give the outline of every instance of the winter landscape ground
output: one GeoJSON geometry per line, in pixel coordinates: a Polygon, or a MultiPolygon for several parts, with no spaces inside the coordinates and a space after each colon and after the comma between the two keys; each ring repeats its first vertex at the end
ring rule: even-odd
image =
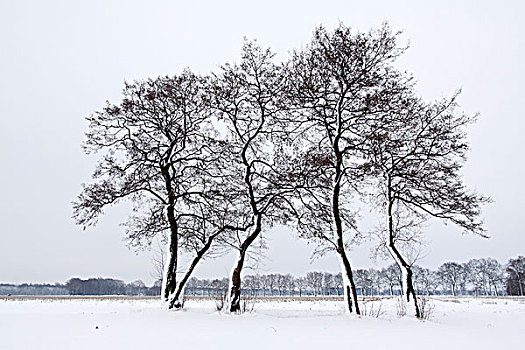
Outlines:
{"type": "Polygon", "coordinates": [[[253,311],[235,315],[216,311],[216,300],[193,299],[187,300],[184,311],[167,311],[157,298],[76,298],[64,297],[42,298],[0,298],[0,349],[137,349],[171,348],[180,349],[229,349],[233,348],[266,349],[330,349],[355,347],[377,349],[506,349],[523,348],[525,341],[525,298],[430,297],[429,301],[432,308],[430,319],[422,321],[410,316],[399,317],[400,304],[397,298],[377,298],[361,302],[368,316],[357,317],[344,314],[342,301],[308,298],[257,300],[252,304],[253,311]]]}

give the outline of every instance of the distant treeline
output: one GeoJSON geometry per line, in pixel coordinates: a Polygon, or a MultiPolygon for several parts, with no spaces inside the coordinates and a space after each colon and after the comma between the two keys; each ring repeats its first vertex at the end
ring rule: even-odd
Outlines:
{"type": "Polygon", "coordinates": [[[64,284],[31,284],[25,283],[17,285],[13,284],[0,284],[0,295],[68,295],[69,293],[64,284]]]}
{"type": "MultiPolygon", "coordinates": [[[[414,272],[414,287],[418,295],[494,295],[516,295],[523,296],[525,288],[525,257],[521,256],[516,259],[510,259],[506,265],[502,265],[496,260],[491,258],[473,259],[465,263],[449,262],[444,263],[436,270],[432,270],[415,265],[411,267],[414,272]]],[[[343,278],[341,273],[333,274],[326,272],[308,272],[304,277],[295,277],[289,274],[248,275],[243,277],[243,294],[263,296],[287,295],[343,295],[343,278]]],[[[358,269],[353,272],[358,295],[400,295],[402,288],[402,279],[400,270],[397,265],[393,264],[385,268],[379,269],[358,269]]],[[[186,295],[217,295],[225,292],[228,286],[227,278],[213,280],[192,278],[187,282],[186,295]]]]}
{"type": "Polygon", "coordinates": [[[139,280],[126,284],[125,281],[107,278],[92,278],[85,280],[78,278],[72,278],[65,283],[65,287],[68,291],[70,295],[152,295],[150,296],[159,295],[161,288],[160,283],[156,283],[151,287],[146,286],[143,281],[139,280]]]}
{"type": "Polygon", "coordinates": [[[140,280],[135,281],[130,283],[126,283],[122,280],[107,278],[90,278],[88,279],[72,278],[64,284],[28,284],[26,283],[18,285],[10,284],[0,284],[0,295],[140,295],[153,296],[160,295],[161,284],[157,283],[150,287],[148,287],[140,280]]]}
{"type": "MultiPolygon", "coordinates": [[[[505,266],[493,258],[472,259],[466,263],[448,262],[444,263],[435,271],[415,265],[412,268],[414,272],[414,285],[417,294],[434,295],[525,295],[525,256],[520,256],[515,259],[510,259],[505,266]]],[[[153,296],[160,295],[162,282],[158,281],[149,288],[140,280],[129,283],[120,280],[108,278],[92,278],[88,279],[72,278],[64,284],[0,284],[0,295],[140,295],[153,296]]],[[[343,295],[343,279],[341,273],[334,274],[326,272],[308,272],[305,276],[297,277],[287,274],[260,274],[243,276],[243,285],[242,294],[247,295],[269,296],[282,295],[343,295]]],[[[396,264],[380,269],[356,269],[353,275],[360,295],[396,295],[401,293],[401,273],[396,264]]],[[[228,279],[200,279],[193,277],[187,283],[186,294],[196,296],[208,296],[223,295],[228,287],[228,279]]]]}

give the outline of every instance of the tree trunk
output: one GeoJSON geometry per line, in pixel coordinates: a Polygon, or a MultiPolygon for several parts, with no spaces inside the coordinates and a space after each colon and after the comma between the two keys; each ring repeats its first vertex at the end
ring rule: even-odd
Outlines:
{"type": "Polygon", "coordinates": [[[174,308],[179,309],[183,307],[184,291],[187,282],[191,276],[195,268],[205,254],[210,248],[212,244],[214,239],[218,235],[214,234],[208,238],[205,245],[199,250],[194,258],[184,276],[178,285],[175,293],[173,297],[170,301],[169,308],[174,308]]]}
{"type": "Polygon", "coordinates": [[[343,133],[342,126],[342,113],[343,96],[341,96],[337,104],[337,126],[335,135],[332,146],[335,158],[335,175],[332,194],[332,213],[335,226],[336,250],[339,257],[342,270],[345,303],[347,311],[351,313],[355,310],[356,314],[360,316],[360,311],[357,299],[357,293],[354,281],[350,262],[346,254],[343,237],[343,223],[340,211],[340,202],[341,182],[344,175],[343,168],[343,153],[340,149],[339,143],[343,133]]]}
{"type": "Polygon", "coordinates": [[[234,265],[229,283],[229,291],[228,295],[229,307],[230,312],[240,312],[241,286],[241,273],[248,248],[258,236],[262,229],[262,214],[258,209],[252,182],[252,164],[249,162],[246,154],[252,142],[259,133],[265,122],[265,115],[263,110],[262,112],[260,123],[256,133],[251,136],[245,143],[241,154],[241,158],[245,168],[244,181],[247,187],[248,198],[250,202],[250,207],[256,223],[253,232],[249,234],[242,244],[239,250],[239,256],[235,265],[234,265]]]}
{"type": "Polygon", "coordinates": [[[406,302],[410,302],[410,298],[412,297],[415,310],[415,315],[417,318],[421,318],[421,315],[416,294],[413,285],[413,273],[411,267],[408,265],[394,245],[391,246],[389,245],[388,249],[396,262],[400,268],[402,273],[402,295],[406,298],[406,302]]]}
{"type": "Polygon", "coordinates": [[[229,302],[230,306],[229,308],[230,312],[236,312],[240,311],[241,284],[241,273],[244,262],[246,251],[242,249],[239,253],[239,256],[232,272],[231,277],[229,282],[230,284],[229,291],[230,289],[229,296],[229,302]]]}
{"type": "Polygon", "coordinates": [[[171,233],[169,237],[168,246],[168,259],[167,263],[165,267],[164,275],[162,287],[162,295],[165,302],[168,302],[169,308],[173,308],[172,303],[175,290],[177,285],[176,280],[176,275],[178,259],[178,228],[175,219],[173,207],[171,205],[167,207],[168,218],[170,225],[171,233]]]}
{"type": "Polygon", "coordinates": [[[339,151],[338,146],[338,139],[336,138],[334,145],[336,156],[336,177],[334,185],[332,201],[332,212],[335,224],[337,243],[336,251],[339,257],[342,269],[342,273],[344,288],[344,295],[346,308],[349,313],[351,313],[355,310],[356,314],[360,316],[360,311],[357,299],[357,292],[352,273],[350,262],[346,254],[343,238],[343,229],[339,206],[339,199],[341,187],[342,167],[342,155],[339,151]]]}
{"type": "Polygon", "coordinates": [[[170,309],[172,306],[172,300],[176,287],[176,275],[178,260],[178,224],[175,215],[175,204],[176,198],[172,187],[171,178],[169,171],[169,164],[162,166],[161,170],[165,184],[165,186],[168,196],[168,204],[166,209],[166,213],[170,230],[168,245],[168,262],[165,267],[164,275],[161,295],[166,303],[167,301],[170,309]]]}
{"type": "Polygon", "coordinates": [[[229,283],[229,308],[230,312],[237,312],[241,309],[240,305],[241,293],[241,274],[245,259],[247,251],[249,247],[258,236],[260,234],[262,227],[262,215],[258,214],[255,228],[253,232],[248,236],[242,244],[239,252],[239,256],[235,265],[232,271],[231,276],[229,283]]]}
{"type": "Polygon", "coordinates": [[[392,196],[391,185],[391,178],[388,174],[387,180],[387,184],[388,206],[387,210],[388,220],[388,226],[389,240],[388,249],[391,255],[398,265],[402,273],[402,293],[406,298],[406,302],[410,302],[410,298],[412,295],[415,311],[415,316],[421,319],[421,315],[417,299],[413,285],[413,273],[411,267],[405,260],[395,246],[393,227],[394,227],[392,214],[394,200],[392,196]]]}
{"type": "Polygon", "coordinates": [[[345,309],[351,313],[355,310],[356,314],[360,316],[360,311],[357,299],[357,290],[355,284],[353,280],[353,276],[350,263],[343,249],[342,251],[338,253],[342,269],[343,283],[343,288],[345,304],[345,309]]]}

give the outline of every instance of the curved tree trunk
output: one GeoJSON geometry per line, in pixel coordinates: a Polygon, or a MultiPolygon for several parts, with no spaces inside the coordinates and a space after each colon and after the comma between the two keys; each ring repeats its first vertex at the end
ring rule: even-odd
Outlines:
{"type": "Polygon", "coordinates": [[[170,232],[168,244],[168,261],[165,268],[161,294],[163,298],[168,304],[169,308],[172,308],[172,301],[176,286],[176,274],[178,262],[178,224],[175,215],[175,203],[176,199],[173,190],[171,181],[172,179],[169,172],[169,164],[162,167],[161,170],[165,183],[166,190],[168,195],[168,205],[166,209],[166,213],[169,225],[170,232]]]}
{"type": "Polygon", "coordinates": [[[406,297],[406,302],[410,302],[410,298],[412,297],[415,310],[415,315],[417,318],[421,318],[421,314],[413,284],[413,273],[411,267],[405,260],[395,245],[394,235],[395,237],[392,213],[394,200],[392,196],[391,185],[391,179],[389,175],[387,181],[388,206],[387,210],[388,222],[388,230],[389,238],[388,249],[391,255],[398,265],[401,270],[402,275],[402,279],[401,283],[403,296],[406,297]]]}
{"type": "Polygon", "coordinates": [[[229,300],[229,308],[230,312],[236,312],[240,311],[241,286],[241,273],[245,258],[246,251],[240,251],[239,256],[231,274],[229,285],[230,283],[228,296],[229,300]]]}
{"type": "Polygon", "coordinates": [[[183,307],[184,292],[186,284],[191,276],[195,268],[212,245],[213,241],[217,234],[214,234],[208,238],[205,245],[199,250],[198,250],[196,255],[193,259],[188,269],[183,277],[177,286],[175,293],[169,302],[169,308],[174,308],[179,309],[183,307]]]}
{"type": "Polygon", "coordinates": [[[406,296],[406,301],[410,303],[410,298],[412,297],[413,302],[415,310],[415,315],[417,318],[421,318],[420,308],[419,307],[417,297],[413,285],[413,273],[411,268],[409,264],[408,265],[394,245],[389,245],[388,249],[390,253],[400,268],[402,275],[402,293],[405,298],[406,296]]]}
{"type": "Polygon", "coordinates": [[[262,111],[261,118],[257,132],[247,139],[244,145],[241,154],[241,158],[245,168],[244,181],[246,185],[247,189],[248,198],[250,202],[250,206],[255,223],[255,227],[252,233],[247,236],[240,246],[238,258],[232,270],[229,285],[229,291],[228,295],[229,307],[230,312],[239,312],[241,309],[240,305],[241,293],[241,275],[247,251],[250,246],[260,233],[262,229],[262,214],[258,208],[257,203],[252,182],[252,164],[248,161],[247,152],[252,142],[259,133],[265,122],[265,116],[264,111],[262,111]]]}
{"type": "Polygon", "coordinates": [[[231,276],[229,283],[229,291],[228,295],[229,301],[229,308],[230,312],[239,312],[241,309],[240,300],[241,302],[241,276],[242,270],[246,256],[247,251],[249,247],[258,236],[260,234],[262,227],[262,216],[259,214],[257,218],[256,226],[254,230],[243,242],[239,251],[239,255],[235,264],[232,271],[231,276]]]}
{"type": "Polygon", "coordinates": [[[360,315],[360,311],[357,299],[357,292],[349,259],[346,254],[343,237],[343,228],[339,206],[339,199],[341,187],[342,167],[342,155],[338,150],[337,140],[335,144],[336,160],[336,177],[333,191],[332,204],[332,212],[336,229],[336,240],[337,244],[336,251],[339,257],[342,268],[342,273],[344,284],[344,295],[346,308],[349,313],[355,312],[358,315],[360,315]]]}
{"type": "Polygon", "coordinates": [[[342,275],[344,283],[344,295],[346,308],[349,313],[355,311],[356,315],[360,315],[360,311],[357,299],[357,292],[353,277],[351,266],[345,250],[343,235],[343,223],[340,211],[340,200],[341,184],[343,176],[343,153],[340,149],[339,143],[342,133],[342,106],[343,98],[341,97],[337,105],[337,128],[333,143],[333,149],[335,157],[335,172],[334,185],[332,195],[332,213],[335,225],[336,251],[338,254],[342,268],[342,275]]]}
{"type": "Polygon", "coordinates": [[[349,313],[356,312],[356,314],[360,315],[360,311],[357,299],[357,290],[353,279],[353,275],[350,263],[346,255],[344,250],[340,251],[342,252],[338,252],[340,262],[342,270],[343,280],[343,292],[345,303],[345,308],[349,313]]]}

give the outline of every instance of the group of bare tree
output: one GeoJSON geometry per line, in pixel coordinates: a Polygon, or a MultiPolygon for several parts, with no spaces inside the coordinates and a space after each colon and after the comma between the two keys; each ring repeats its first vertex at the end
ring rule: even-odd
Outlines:
{"type": "Polygon", "coordinates": [[[525,256],[520,256],[515,259],[510,259],[506,266],[506,271],[507,275],[506,284],[507,293],[510,295],[514,295],[525,296],[525,256]]]}
{"type": "Polygon", "coordinates": [[[143,281],[139,280],[127,283],[121,280],[109,278],[91,278],[87,279],[75,278],[70,278],[64,286],[67,290],[69,295],[157,295],[158,287],[155,285],[151,287],[147,287],[143,281]]]}
{"type": "MultiPolygon", "coordinates": [[[[503,265],[493,258],[472,259],[465,263],[449,262],[443,263],[436,271],[413,264],[415,294],[420,295],[485,296],[494,296],[509,295],[524,296],[525,284],[525,256],[519,256],[503,265]]],[[[242,295],[257,296],[342,296],[344,284],[342,273],[336,273],[312,271],[300,277],[280,273],[247,275],[243,277],[242,295]]],[[[148,287],[140,280],[128,283],[116,279],[102,278],[93,278],[87,279],[71,278],[64,284],[0,284],[0,295],[160,295],[161,280],[157,280],[153,286],[148,287]]],[[[380,269],[356,269],[354,273],[355,283],[360,296],[377,296],[382,295],[393,296],[402,293],[402,275],[397,263],[380,269]]],[[[199,279],[191,276],[186,285],[186,294],[193,296],[223,296],[228,288],[228,278],[218,279],[199,279]]]]}
{"type": "MultiPolygon", "coordinates": [[[[449,262],[444,263],[435,270],[431,270],[417,265],[412,266],[415,295],[486,296],[523,295],[525,267],[525,257],[521,256],[516,259],[510,259],[506,265],[501,264],[493,258],[472,259],[465,263],[449,262]]],[[[249,275],[244,276],[242,293],[251,296],[338,296],[343,294],[344,283],[342,273],[333,273],[313,271],[301,277],[278,273],[249,275]]],[[[402,274],[397,264],[392,264],[384,268],[355,269],[354,274],[354,279],[357,289],[358,295],[367,296],[390,295],[399,295],[403,290],[402,274]]],[[[199,295],[204,296],[221,295],[228,286],[227,279],[200,279],[193,277],[187,283],[187,293],[194,296],[199,295]]]]}
{"type": "Polygon", "coordinates": [[[115,104],[109,103],[100,111],[88,117],[89,129],[84,147],[87,152],[101,155],[91,183],[85,186],[74,205],[74,219],[85,227],[95,224],[104,208],[128,199],[134,204],[134,214],[126,223],[128,244],[135,247],[149,246],[156,235],[164,235],[168,247],[161,295],[171,308],[181,308],[185,286],[197,264],[205,258],[232,249],[238,253],[228,283],[229,311],[240,311],[243,268],[261,234],[276,224],[292,225],[301,237],[317,242],[320,253],[334,252],[340,260],[344,294],[348,311],[360,314],[357,298],[358,290],[350,259],[349,247],[362,234],[356,214],[356,202],[371,207],[384,223],[376,231],[382,245],[400,269],[403,295],[414,303],[416,316],[420,316],[414,285],[413,269],[405,253],[417,239],[420,224],[431,217],[451,222],[474,234],[485,235],[480,217],[480,206],[489,199],[468,190],[462,182],[460,172],[468,150],[465,128],[476,119],[457,111],[456,95],[430,104],[417,96],[411,76],[394,68],[394,61],[406,50],[398,45],[398,35],[386,25],[366,33],[354,32],[342,24],[331,33],[321,27],[316,29],[310,43],[300,50],[294,50],[286,62],[276,63],[272,51],[259,47],[256,42],[246,42],[242,48],[240,62],[223,65],[219,71],[200,77],[188,70],[178,75],[125,83],[122,101],[115,104]],[[191,262],[185,274],[179,279],[179,257],[182,251],[191,255],[191,262]]]}
{"type": "Polygon", "coordinates": [[[68,294],[66,287],[62,284],[57,283],[53,284],[29,283],[16,284],[0,283],[0,295],[4,296],[21,295],[40,295],[64,295],[68,294]]]}

